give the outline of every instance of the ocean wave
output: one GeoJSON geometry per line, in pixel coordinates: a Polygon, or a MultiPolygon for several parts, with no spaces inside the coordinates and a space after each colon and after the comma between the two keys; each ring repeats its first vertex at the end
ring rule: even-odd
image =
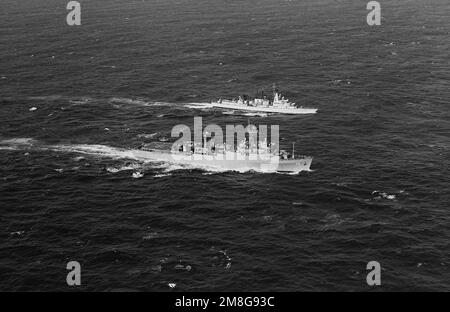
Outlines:
{"type": "Polygon", "coordinates": [[[150,139],[153,138],[159,134],[158,132],[154,132],[156,133],[146,134],[138,134],[137,137],[140,138],[150,139]]]}
{"type": "Polygon", "coordinates": [[[152,177],[158,178],[167,177],[173,175],[169,173],[163,173],[161,174],[157,174],[152,177]]]}
{"type": "Polygon", "coordinates": [[[138,171],[139,172],[133,172],[132,174],[132,178],[137,179],[144,177],[144,174],[143,173],[138,171]]]}
{"type": "Polygon", "coordinates": [[[13,151],[18,150],[18,148],[11,146],[0,146],[0,150],[8,150],[13,151]]]}
{"type": "Polygon", "coordinates": [[[68,101],[74,105],[82,105],[87,104],[93,101],[93,99],[89,97],[80,97],[82,98],[71,99],[68,101]]]}
{"type": "Polygon", "coordinates": [[[376,190],[371,193],[374,197],[374,199],[383,199],[392,200],[396,200],[397,198],[395,194],[390,194],[386,192],[383,192],[376,190]]]}
{"type": "Polygon", "coordinates": [[[142,164],[134,163],[117,167],[107,167],[106,170],[107,172],[112,173],[117,173],[123,171],[134,170],[142,168],[142,164]]]}

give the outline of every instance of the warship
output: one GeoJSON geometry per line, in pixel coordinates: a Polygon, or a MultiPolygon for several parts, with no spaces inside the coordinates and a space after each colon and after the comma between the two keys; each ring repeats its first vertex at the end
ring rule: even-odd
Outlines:
{"type": "Polygon", "coordinates": [[[191,141],[185,141],[182,145],[160,142],[142,143],[138,148],[131,151],[134,158],[146,161],[161,161],[184,165],[215,171],[236,171],[240,172],[253,171],[269,173],[279,172],[296,174],[302,171],[309,171],[312,161],[312,157],[306,156],[295,156],[295,144],[293,144],[292,153],[285,150],[279,150],[275,144],[267,144],[266,140],[257,144],[250,143],[245,139],[237,144],[236,148],[226,144],[220,143],[217,144],[212,141],[208,142],[205,135],[203,142],[199,143],[195,143],[191,141]]]}
{"type": "Polygon", "coordinates": [[[313,108],[309,108],[297,107],[295,103],[289,102],[279,91],[274,83],[273,88],[273,96],[271,97],[264,96],[264,91],[262,91],[260,97],[256,97],[252,100],[248,95],[243,95],[231,100],[224,99],[220,99],[217,101],[213,101],[206,106],[238,110],[242,110],[273,113],[292,114],[313,114],[317,112],[317,109],[313,108]]]}

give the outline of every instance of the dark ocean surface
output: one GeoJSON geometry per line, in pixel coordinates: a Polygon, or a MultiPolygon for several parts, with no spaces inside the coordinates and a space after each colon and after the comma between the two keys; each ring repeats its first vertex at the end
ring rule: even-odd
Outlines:
{"type": "Polygon", "coordinates": [[[0,11],[0,290],[70,290],[66,283],[66,263],[73,260],[81,262],[82,284],[77,290],[109,290],[169,291],[169,282],[177,285],[172,291],[231,291],[450,290],[450,107],[450,4],[448,0],[382,1],[382,26],[369,27],[366,22],[366,1],[300,0],[180,0],[82,1],[82,26],[69,28],[66,23],[66,0],[1,0],[0,11]],[[297,153],[314,156],[312,171],[293,175],[256,173],[214,172],[161,163],[143,163],[125,158],[118,148],[132,149],[141,143],[169,138],[172,127],[178,124],[193,125],[193,116],[202,116],[204,124],[252,124],[280,125],[281,144],[297,143],[297,153]],[[318,114],[301,116],[261,115],[192,108],[188,103],[230,98],[262,88],[268,89],[276,82],[288,98],[304,106],[318,108],[318,114]],[[366,285],[366,264],[374,259],[382,265],[382,285],[375,289],[366,285]],[[145,176],[132,178],[137,171],[145,176]]]}

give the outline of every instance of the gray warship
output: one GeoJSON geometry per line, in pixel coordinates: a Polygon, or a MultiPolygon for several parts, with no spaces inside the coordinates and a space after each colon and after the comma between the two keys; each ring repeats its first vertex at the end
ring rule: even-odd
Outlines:
{"type": "Polygon", "coordinates": [[[225,99],[219,99],[218,101],[214,101],[204,106],[229,109],[251,111],[271,113],[290,114],[315,114],[318,110],[315,108],[309,108],[299,107],[294,103],[291,102],[283,96],[274,84],[273,87],[273,94],[272,98],[268,97],[262,92],[260,96],[252,99],[247,95],[240,96],[236,99],[229,100],[225,99]]]}
{"type": "Polygon", "coordinates": [[[165,142],[160,142],[142,143],[138,148],[131,151],[134,158],[146,161],[159,161],[190,166],[194,168],[200,168],[213,171],[217,170],[222,171],[236,171],[240,172],[253,171],[267,173],[273,173],[275,172],[296,174],[302,171],[309,171],[312,161],[312,157],[306,156],[295,156],[295,149],[293,144],[292,153],[285,150],[279,150],[275,144],[267,144],[267,142],[259,142],[259,144],[252,144],[245,140],[238,143],[236,149],[226,144],[217,144],[213,142],[207,142],[206,137],[202,143],[195,143],[191,141],[187,141],[180,145],[176,145],[165,142]]]}

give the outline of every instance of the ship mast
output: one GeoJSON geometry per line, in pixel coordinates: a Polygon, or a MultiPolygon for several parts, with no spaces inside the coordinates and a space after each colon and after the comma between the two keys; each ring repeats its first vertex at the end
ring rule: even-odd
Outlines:
{"type": "Polygon", "coordinates": [[[295,142],[293,142],[292,145],[292,159],[295,159],[295,142]]]}
{"type": "Polygon", "coordinates": [[[277,101],[279,100],[278,96],[278,92],[276,86],[276,85],[274,82],[272,87],[273,91],[273,102],[277,101]]]}
{"type": "Polygon", "coordinates": [[[203,149],[203,153],[206,154],[207,148],[207,137],[209,133],[207,132],[205,132],[204,135],[204,140],[203,149]]]}

